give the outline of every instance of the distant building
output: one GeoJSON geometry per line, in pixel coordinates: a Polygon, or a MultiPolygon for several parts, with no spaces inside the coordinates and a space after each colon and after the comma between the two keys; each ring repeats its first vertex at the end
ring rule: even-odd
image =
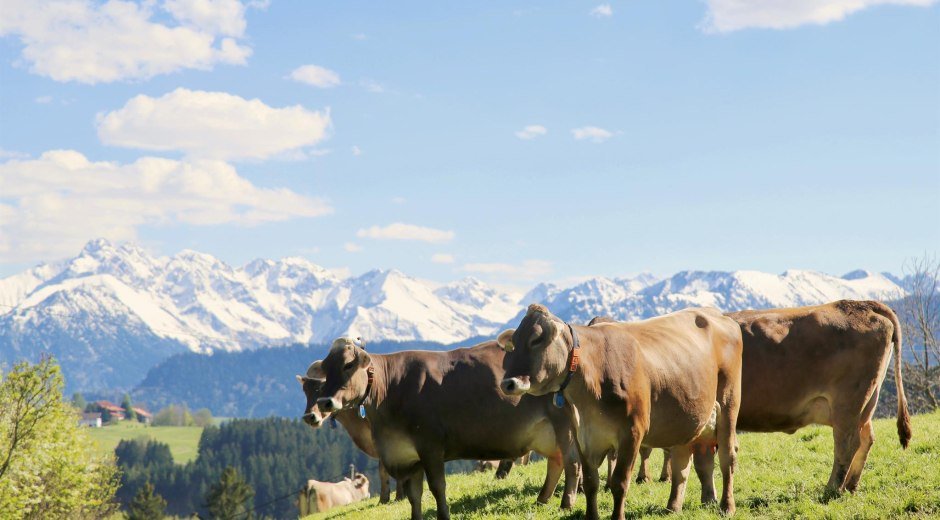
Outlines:
{"type": "Polygon", "coordinates": [[[151,424],[153,417],[152,413],[143,408],[137,407],[133,407],[133,409],[137,415],[138,421],[148,425],[151,424]]]}
{"type": "Polygon", "coordinates": [[[97,412],[92,413],[82,413],[79,421],[79,425],[91,427],[98,428],[102,427],[102,414],[97,412]]]}
{"type": "Polygon", "coordinates": [[[95,401],[94,405],[101,410],[106,410],[114,421],[119,421],[125,419],[124,408],[109,401],[103,400],[95,401]]]}

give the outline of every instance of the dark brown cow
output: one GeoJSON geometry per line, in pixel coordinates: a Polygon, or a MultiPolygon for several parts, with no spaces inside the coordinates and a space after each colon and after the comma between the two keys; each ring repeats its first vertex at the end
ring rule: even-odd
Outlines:
{"type": "Polygon", "coordinates": [[[577,443],[582,461],[588,518],[597,519],[598,465],[614,450],[618,455],[610,487],[614,496],[613,519],[623,519],[624,499],[637,453],[641,446],[672,447],[673,482],[668,507],[675,512],[681,510],[692,448],[697,445],[718,446],[724,480],[722,511],[734,513],[733,485],[735,425],[740,396],[741,338],[739,326],[715,309],[690,309],[635,323],[600,323],[587,327],[567,325],[539,304],[530,306],[518,329],[502,332],[497,341],[506,351],[506,376],[500,387],[506,393],[563,396],[577,426],[577,443]]]}
{"type": "MultiPolygon", "coordinates": [[[[353,410],[342,410],[331,416],[342,425],[358,448],[371,457],[378,458],[378,453],[375,447],[368,419],[361,418],[353,410]]],[[[302,419],[314,429],[320,428],[326,418],[318,409],[316,402],[321,395],[322,386],[324,381],[313,376],[317,370],[314,364],[308,368],[306,376],[296,376],[302,386],[306,399],[305,412],[302,419]]],[[[380,459],[378,469],[380,480],[380,503],[386,503],[390,501],[390,495],[389,476],[380,459]]],[[[403,482],[396,479],[396,500],[404,499],[403,482]]]]}
{"type": "Polygon", "coordinates": [[[519,457],[531,450],[548,457],[548,472],[537,501],[545,504],[551,497],[564,467],[565,490],[561,507],[568,508],[573,503],[578,478],[571,426],[566,413],[552,406],[550,398],[510,397],[499,392],[498,385],[503,376],[503,352],[493,340],[473,347],[443,352],[413,351],[371,355],[347,338],[335,340],[319,369],[326,381],[316,405],[323,411],[363,409],[369,421],[379,458],[393,477],[406,479],[406,493],[411,504],[413,520],[422,518],[421,501],[423,477],[427,476],[429,487],[436,500],[438,519],[450,518],[445,489],[444,461],[456,459],[503,459],[519,457]]]}

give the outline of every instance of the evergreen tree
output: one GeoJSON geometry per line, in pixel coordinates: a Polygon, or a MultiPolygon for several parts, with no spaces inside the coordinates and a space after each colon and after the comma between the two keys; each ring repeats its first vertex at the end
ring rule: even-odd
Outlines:
{"type": "Polygon", "coordinates": [[[81,411],[85,411],[87,404],[83,396],[80,392],[74,392],[72,399],[72,403],[74,407],[81,411]]]}
{"type": "Polygon", "coordinates": [[[214,518],[222,520],[233,520],[237,517],[242,518],[251,518],[251,503],[254,496],[253,489],[244,480],[235,468],[228,465],[223,472],[218,483],[212,487],[206,497],[206,501],[210,515],[214,518]]]}
{"type": "Polygon", "coordinates": [[[127,516],[127,520],[158,520],[163,518],[166,505],[166,500],[158,494],[155,493],[153,485],[148,481],[139,490],[131,502],[127,516]]]}
{"type": "Polygon", "coordinates": [[[133,408],[131,399],[129,394],[125,393],[123,399],[122,403],[122,407],[124,410],[125,420],[137,420],[137,415],[133,408]]]}

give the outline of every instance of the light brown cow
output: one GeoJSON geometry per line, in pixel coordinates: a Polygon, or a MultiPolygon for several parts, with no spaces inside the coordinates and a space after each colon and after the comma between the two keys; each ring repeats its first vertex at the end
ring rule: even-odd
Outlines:
{"type": "Polygon", "coordinates": [[[623,505],[637,453],[641,446],[672,447],[673,480],[668,509],[681,510],[693,446],[718,444],[724,483],[721,510],[730,514],[734,512],[733,484],[735,427],[740,395],[741,337],[738,325],[714,309],[690,309],[635,323],[602,323],[587,327],[567,325],[542,305],[532,304],[518,329],[502,332],[497,341],[508,352],[505,359],[506,375],[500,389],[509,394],[557,395],[573,406],[567,407],[573,417],[583,469],[588,518],[597,519],[598,466],[609,453],[617,451],[617,461],[610,486],[614,497],[613,519],[624,518],[623,505]]]}
{"type": "Polygon", "coordinates": [[[324,512],[333,508],[346,505],[369,498],[369,480],[364,474],[357,473],[353,479],[347,478],[337,483],[309,480],[299,495],[299,508],[301,517],[318,512],[324,512]]]}
{"type": "MultiPolygon", "coordinates": [[[[834,444],[834,461],[827,488],[831,492],[855,491],[874,439],[871,421],[893,351],[896,388],[898,398],[897,427],[900,443],[906,449],[912,434],[901,370],[901,328],[894,312],[882,302],[842,300],[827,304],[807,307],[744,311],[726,314],[740,325],[744,340],[741,406],[737,426],[742,431],[792,433],[811,423],[833,426],[834,444]]],[[[713,463],[710,455],[696,458],[696,471],[703,482],[703,493],[714,493],[711,478],[713,463]]]]}
{"type": "Polygon", "coordinates": [[[345,337],[334,342],[326,359],[311,368],[326,379],[317,406],[324,412],[361,408],[368,417],[379,458],[393,477],[406,479],[406,493],[411,504],[413,520],[422,518],[421,497],[425,474],[437,504],[437,518],[449,518],[444,470],[444,461],[458,459],[512,459],[533,450],[548,458],[547,475],[537,500],[544,504],[551,498],[563,468],[565,473],[565,491],[562,497],[562,508],[571,507],[576,491],[578,472],[570,421],[565,413],[552,405],[550,398],[504,396],[497,388],[502,377],[504,353],[493,340],[473,347],[443,352],[406,351],[389,354],[370,354],[345,337]]]}
{"type": "MultiPolygon", "coordinates": [[[[370,426],[367,419],[359,417],[353,410],[342,410],[331,416],[342,425],[358,448],[372,458],[378,458],[378,453],[373,440],[370,426]]],[[[313,377],[309,368],[306,376],[296,376],[302,386],[306,399],[305,412],[302,419],[314,429],[318,429],[327,418],[319,410],[316,404],[317,399],[321,396],[321,391],[324,380],[313,377]]],[[[386,503],[390,501],[389,475],[380,460],[378,469],[380,481],[380,503],[386,503]]],[[[396,479],[396,501],[404,498],[403,482],[396,479]]]]}

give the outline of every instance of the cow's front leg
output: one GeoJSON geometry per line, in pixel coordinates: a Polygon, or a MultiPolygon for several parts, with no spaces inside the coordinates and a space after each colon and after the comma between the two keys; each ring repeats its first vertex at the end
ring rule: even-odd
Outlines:
{"type": "Polygon", "coordinates": [[[672,471],[672,481],[670,497],[667,505],[667,509],[673,512],[681,512],[683,503],[686,484],[690,468],[691,450],[690,446],[675,446],[670,451],[670,459],[672,471]]]}
{"type": "Polygon", "coordinates": [[[542,504],[548,503],[554,492],[561,475],[563,466],[563,458],[561,450],[547,457],[547,468],[545,480],[536,501],[542,504]]]}
{"type": "Polygon", "coordinates": [[[395,500],[398,501],[405,499],[407,494],[406,487],[407,479],[403,477],[403,478],[395,478],[396,486],[396,495],[395,500]]]}
{"type": "Polygon", "coordinates": [[[595,520],[599,519],[597,501],[597,496],[599,485],[599,478],[598,469],[603,457],[592,457],[582,453],[581,458],[582,463],[583,485],[586,501],[586,508],[585,517],[589,520],[595,520]]]}
{"type": "Polygon", "coordinates": [[[514,463],[513,459],[505,459],[500,461],[497,467],[495,478],[499,480],[507,478],[510,473],[514,463]]]}
{"type": "Polygon", "coordinates": [[[434,455],[421,457],[430,490],[435,499],[437,508],[437,520],[450,520],[449,509],[446,498],[445,464],[442,456],[435,454],[434,455]]]}
{"type": "Polygon", "coordinates": [[[388,503],[390,499],[389,475],[383,463],[380,460],[378,470],[380,485],[380,504],[388,503]]]}
{"type": "Polygon", "coordinates": [[[405,479],[405,491],[411,507],[411,520],[423,520],[421,502],[423,490],[424,472],[419,464],[416,470],[409,476],[405,479]]]}
{"type": "Polygon", "coordinates": [[[618,447],[618,455],[611,479],[608,485],[612,492],[614,505],[611,516],[612,520],[624,520],[624,500],[630,484],[634,465],[639,453],[642,435],[637,428],[632,428],[628,435],[623,439],[618,447]]]}

